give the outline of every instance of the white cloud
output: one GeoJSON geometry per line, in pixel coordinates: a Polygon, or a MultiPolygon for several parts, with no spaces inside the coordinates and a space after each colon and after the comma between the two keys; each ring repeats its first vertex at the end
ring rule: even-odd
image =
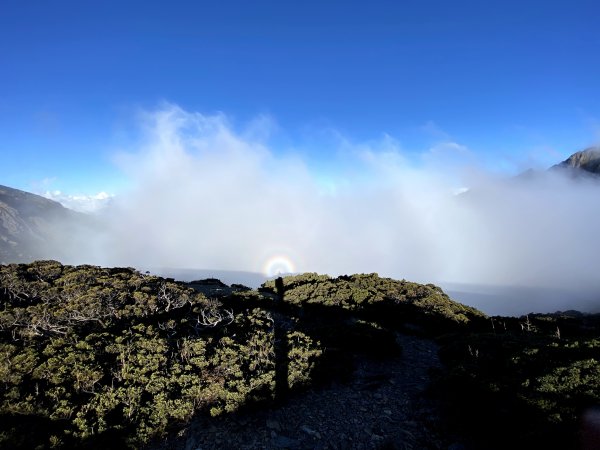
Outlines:
{"type": "Polygon", "coordinates": [[[450,153],[451,154],[468,155],[470,153],[467,147],[456,142],[449,141],[445,141],[437,144],[430,148],[429,152],[434,155],[442,155],[450,153]]]}
{"type": "Polygon", "coordinates": [[[426,164],[411,164],[396,139],[386,135],[378,142],[354,143],[341,138],[338,156],[344,155],[343,170],[317,175],[306,161],[294,156],[284,156],[271,150],[264,134],[238,132],[222,114],[206,116],[171,105],[145,116],[146,138],[141,146],[119,156],[120,167],[130,178],[132,189],[115,197],[104,214],[106,232],[72,258],[83,262],[144,267],[174,267],[260,271],[275,258],[288,261],[296,270],[336,274],[376,271],[383,275],[426,282],[450,281],[468,283],[552,286],[573,285],[600,288],[595,271],[600,243],[595,237],[600,228],[599,187],[567,180],[556,175],[530,182],[498,182],[474,166],[470,151],[456,142],[445,142],[423,156],[426,164]],[[447,164],[427,163],[427,158],[447,158],[447,164]],[[471,187],[465,195],[454,195],[463,186],[471,187]]]}
{"type": "Polygon", "coordinates": [[[450,135],[437,125],[436,121],[430,120],[420,127],[420,130],[436,138],[445,140],[449,140],[451,139],[450,135]]]}
{"type": "Polygon", "coordinates": [[[467,146],[461,144],[453,141],[443,141],[435,144],[426,152],[421,156],[425,164],[432,166],[438,170],[443,170],[452,171],[458,168],[476,164],[476,156],[469,150],[467,146]]]}
{"type": "Polygon", "coordinates": [[[47,191],[40,195],[51,200],[57,201],[67,208],[77,211],[87,213],[96,213],[101,211],[109,205],[114,196],[105,192],[100,192],[96,194],[88,195],[73,195],[64,193],[59,190],[55,190],[51,191],[47,191]]]}

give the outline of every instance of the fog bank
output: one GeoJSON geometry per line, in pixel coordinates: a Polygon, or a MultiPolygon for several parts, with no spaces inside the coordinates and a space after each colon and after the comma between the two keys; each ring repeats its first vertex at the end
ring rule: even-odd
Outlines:
{"type": "MultiPolygon", "coordinates": [[[[448,142],[422,154],[417,160],[407,157],[397,142],[387,136],[377,143],[353,144],[339,139],[339,147],[319,149],[337,155],[326,171],[314,160],[293,149],[275,151],[268,142],[269,121],[258,121],[239,131],[223,115],[209,116],[187,112],[171,104],[146,115],[144,139],[137,148],[127,149],[117,158],[119,167],[129,178],[131,189],[116,196],[101,217],[103,231],[85,238],[87,245],[79,246],[70,259],[77,262],[142,267],[171,267],[241,271],[273,275],[279,272],[318,272],[333,275],[366,272],[423,282],[532,287],[555,289],[574,287],[589,294],[600,292],[596,261],[600,251],[600,187],[595,181],[570,179],[557,172],[503,181],[479,169],[463,146],[448,142]],[[470,187],[468,192],[456,195],[463,187],[470,187]]],[[[556,299],[547,310],[568,309],[568,298],[563,304],[556,299]]]]}

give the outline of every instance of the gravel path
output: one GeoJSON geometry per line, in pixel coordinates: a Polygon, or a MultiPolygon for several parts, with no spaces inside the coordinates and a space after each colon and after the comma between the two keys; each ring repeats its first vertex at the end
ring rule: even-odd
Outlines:
{"type": "Polygon", "coordinates": [[[440,368],[436,345],[433,341],[398,333],[397,339],[403,350],[402,355],[396,358],[380,360],[357,356],[355,373],[351,381],[311,390],[294,395],[282,406],[273,408],[212,418],[203,416],[195,420],[179,437],[163,443],[162,448],[191,450],[226,449],[387,449],[447,449],[449,445],[436,433],[439,423],[438,412],[434,405],[422,395],[429,382],[431,370],[440,368]]]}

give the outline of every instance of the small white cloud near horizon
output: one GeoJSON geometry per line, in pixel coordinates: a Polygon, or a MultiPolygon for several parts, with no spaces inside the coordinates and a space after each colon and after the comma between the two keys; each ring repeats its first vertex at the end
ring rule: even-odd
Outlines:
{"type": "Polygon", "coordinates": [[[105,209],[115,197],[114,195],[107,193],[103,191],[96,194],[87,195],[85,194],[68,194],[58,190],[49,191],[48,190],[41,194],[44,197],[50,200],[57,201],[65,207],[72,210],[85,213],[97,213],[105,209]]]}

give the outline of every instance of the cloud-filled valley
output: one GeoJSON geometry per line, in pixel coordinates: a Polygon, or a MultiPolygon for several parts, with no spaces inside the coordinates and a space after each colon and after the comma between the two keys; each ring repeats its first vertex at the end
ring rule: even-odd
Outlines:
{"type": "Polygon", "coordinates": [[[515,178],[500,178],[486,173],[471,160],[468,150],[456,143],[445,143],[417,158],[408,158],[398,143],[388,136],[378,143],[352,144],[340,139],[336,154],[337,161],[327,173],[315,169],[315,165],[292,150],[278,153],[270,147],[268,136],[269,121],[257,121],[241,132],[235,129],[224,115],[208,116],[183,110],[174,104],[144,115],[144,135],[137,147],[123,150],[115,160],[129,181],[129,189],[115,197],[99,216],[102,232],[81,237],[87,244],[76,247],[69,259],[73,262],[142,267],[171,267],[259,272],[312,271],[334,275],[361,272],[377,272],[381,275],[424,282],[555,288],[599,291],[600,281],[595,274],[600,247],[596,234],[600,228],[600,186],[594,179],[573,179],[556,170],[515,178]],[[466,186],[470,191],[457,195],[466,186]]]}

